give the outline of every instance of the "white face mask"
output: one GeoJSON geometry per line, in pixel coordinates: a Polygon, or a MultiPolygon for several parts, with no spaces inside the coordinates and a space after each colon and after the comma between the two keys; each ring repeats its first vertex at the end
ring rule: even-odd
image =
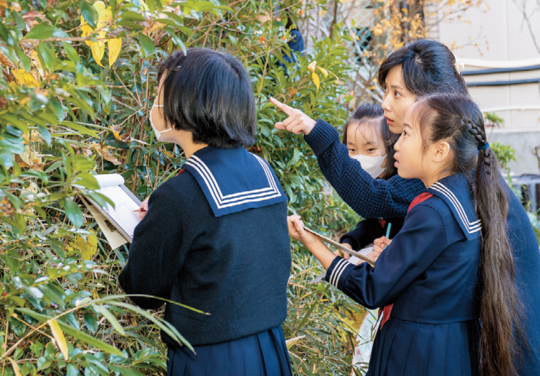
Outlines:
{"type": "Polygon", "coordinates": [[[150,111],[150,122],[155,135],[157,141],[161,141],[161,135],[164,133],[171,131],[173,128],[167,129],[163,131],[159,131],[155,126],[152,120],[152,109],[155,107],[165,107],[162,105],[156,105],[154,100],[154,103],[151,110],[150,111]]]}
{"type": "Polygon", "coordinates": [[[374,178],[376,178],[382,174],[386,169],[386,167],[381,167],[385,160],[387,156],[378,156],[374,157],[360,154],[350,157],[358,161],[359,161],[363,169],[367,172],[374,178]]]}

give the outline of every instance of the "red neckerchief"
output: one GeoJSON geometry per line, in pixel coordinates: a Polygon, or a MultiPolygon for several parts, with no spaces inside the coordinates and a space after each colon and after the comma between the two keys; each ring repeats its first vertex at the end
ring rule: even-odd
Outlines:
{"type": "MultiPolygon", "coordinates": [[[[383,318],[381,324],[381,329],[382,329],[384,325],[389,318],[390,318],[392,309],[393,308],[393,304],[391,304],[386,306],[379,310],[379,317],[383,314],[383,318]]],[[[408,209],[408,213],[414,207],[418,204],[425,201],[434,195],[431,194],[426,192],[424,192],[415,198],[410,205],[408,209]]]]}

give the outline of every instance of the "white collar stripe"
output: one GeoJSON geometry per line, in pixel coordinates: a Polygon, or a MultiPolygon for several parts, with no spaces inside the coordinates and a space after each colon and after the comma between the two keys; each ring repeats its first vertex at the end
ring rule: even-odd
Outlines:
{"type": "Polygon", "coordinates": [[[222,200],[226,200],[233,197],[251,194],[270,190],[275,191],[279,191],[272,186],[272,180],[274,180],[272,176],[267,174],[267,177],[269,181],[269,187],[262,189],[255,190],[226,195],[223,195],[213,175],[209,169],[203,161],[199,157],[192,155],[193,161],[191,159],[186,163],[188,164],[194,167],[194,166],[191,162],[195,163],[204,171],[211,183],[215,187],[218,197],[222,200]]]}
{"type": "Polygon", "coordinates": [[[468,217],[464,213],[460,211],[460,207],[462,211],[463,210],[460,203],[446,192],[442,190],[438,187],[432,187],[434,186],[430,187],[441,193],[445,196],[451,201],[459,216],[464,225],[469,233],[473,233],[479,231],[481,228],[481,223],[474,224],[474,225],[468,221],[468,217]]]}
{"type": "MultiPolygon", "coordinates": [[[[192,161],[204,171],[206,176],[210,179],[210,183],[214,186],[217,192],[218,196],[221,200],[226,200],[230,198],[244,195],[267,191],[271,190],[275,192],[278,189],[273,189],[273,187],[269,187],[250,191],[226,195],[224,196],[221,191],[213,175],[205,164],[199,159],[200,162],[192,161]]],[[[274,178],[267,175],[269,182],[274,178]]],[[[188,164],[194,165],[189,162],[193,162],[188,160],[188,164]]]]}
{"type": "Polygon", "coordinates": [[[209,189],[210,189],[217,195],[217,199],[220,203],[224,203],[236,201],[245,198],[256,197],[267,194],[274,194],[275,190],[268,188],[261,189],[238,193],[225,196],[230,198],[222,199],[221,190],[220,192],[219,186],[212,181],[205,170],[197,163],[193,163],[190,161],[186,163],[196,169],[201,175],[205,181],[209,189]],[[259,192],[260,194],[254,195],[259,192]],[[267,192],[265,193],[260,193],[261,192],[267,192]]]}
{"type": "MultiPolygon", "coordinates": [[[[279,191],[275,194],[272,192],[265,194],[261,194],[265,196],[265,197],[254,198],[262,195],[253,195],[240,198],[238,199],[243,199],[243,201],[236,202],[225,204],[225,205],[219,202],[214,193],[213,190],[209,189],[215,202],[218,209],[222,209],[224,208],[236,206],[251,202],[257,202],[279,197],[282,195],[279,191]]],[[[189,164],[199,172],[207,184],[208,186],[208,182],[202,173],[196,165],[189,164]]]]}
{"type": "Polygon", "coordinates": [[[477,232],[481,230],[481,222],[482,221],[478,220],[474,222],[469,222],[468,218],[461,204],[453,193],[446,187],[440,183],[436,183],[429,187],[433,189],[438,192],[439,192],[449,199],[453,205],[457,212],[461,220],[469,233],[473,233],[477,232]]]}
{"type": "Polygon", "coordinates": [[[275,180],[268,167],[258,156],[255,156],[262,167],[268,180],[269,187],[265,188],[231,194],[227,195],[223,195],[215,178],[204,162],[200,158],[193,156],[185,163],[197,171],[204,181],[218,209],[236,206],[252,202],[256,202],[273,199],[282,196],[281,192],[277,187],[275,180]]]}
{"type": "Polygon", "coordinates": [[[275,191],[279,191],[278,190],[275,180],[272,175],[269,169],[269,167],[259,156],[252,154],[252,155],[256,157],[256,158],[259,162],[263,168],[269,181],[271,185],[275,191]]]}
{"type": "Polygon", "coordinates": [[[480,225],[481,221],[479,220],[473,222],[469,222],[468,217],[465,212],[461,204],[453,192],[448,189],[447,187],[440,183],[435,183],[436,187],[439,188],[438,191],[446,195],[452,202],[456,208],[456,210],[460,213],[460,217],[461,217],[465,225],[469,228],[474,228],[480,225]]]}
{"type": "MultiPolygon", "coordinates": [[[[444,191],[450,196],[454,198],[454,202],[457,202],[462,213],[462,214],[466,216],[465,212],[459,201],[453,192],[450,190],[445,186],[439,182],[438,182],[433,185],[435,185],[444,191]]],[[[472,225],[480,222],[480,220],[477,220],[477,221],[470,223],[472,225]]]]}

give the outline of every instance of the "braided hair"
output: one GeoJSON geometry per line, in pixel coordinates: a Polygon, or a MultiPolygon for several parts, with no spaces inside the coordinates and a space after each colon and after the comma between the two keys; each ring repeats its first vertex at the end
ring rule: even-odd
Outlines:
{"type": "Polygon", "coordinates": [[[480,361],[481,375],[516,375],[521,352],[518,344],[523,342],[524,334],[521,324],[522,311],[521,304],[513,283],[514,271],[513,254],[508,241],[506,220],[509,208],[507,195],[495,156],[487,141],[482,113],[478,107],[467,95],[437,94],[421,98],[412,109],[415,123],[420,125],[424,149],[434,142],[445,140],[451,145],[451,160],[442,173],[461,173],[468,177],[477,215],[482,223],[482,242],[478,275],[478,283],[480,294],[480,318],[482,322],[480,340],[480,361]]]}

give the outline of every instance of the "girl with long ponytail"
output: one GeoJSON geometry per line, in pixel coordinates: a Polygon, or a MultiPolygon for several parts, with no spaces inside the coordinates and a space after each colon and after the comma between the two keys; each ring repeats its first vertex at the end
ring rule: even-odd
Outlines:
{"type": "Polygon", "coordinates": [[[289,217],[289,234],[303,242],[327,270],[326,280],[361,304],[371,309],[386,306],[383,320],[375,340],[367,376],[433,375],[480,376],[517,375],[521,350],[519,344],[524,342],[521,318],[520,298],[514,288],[514,263],[512,250],[508,241],[506,223],[509,208],[508,199],[495,158],[486,139],[482,114],[478,107],[469,97],[462,95],[439,94],[422,98],[407,111],[403,124],[403,132],[395,147],[396,166],[401,177],[407,179],[418,178],[428,188],[411,203],[402,229],[382,252],[374,267],[366,263],[355,266],[336,256],[315,236],[305,231],[298,216],[289,217]]]}

